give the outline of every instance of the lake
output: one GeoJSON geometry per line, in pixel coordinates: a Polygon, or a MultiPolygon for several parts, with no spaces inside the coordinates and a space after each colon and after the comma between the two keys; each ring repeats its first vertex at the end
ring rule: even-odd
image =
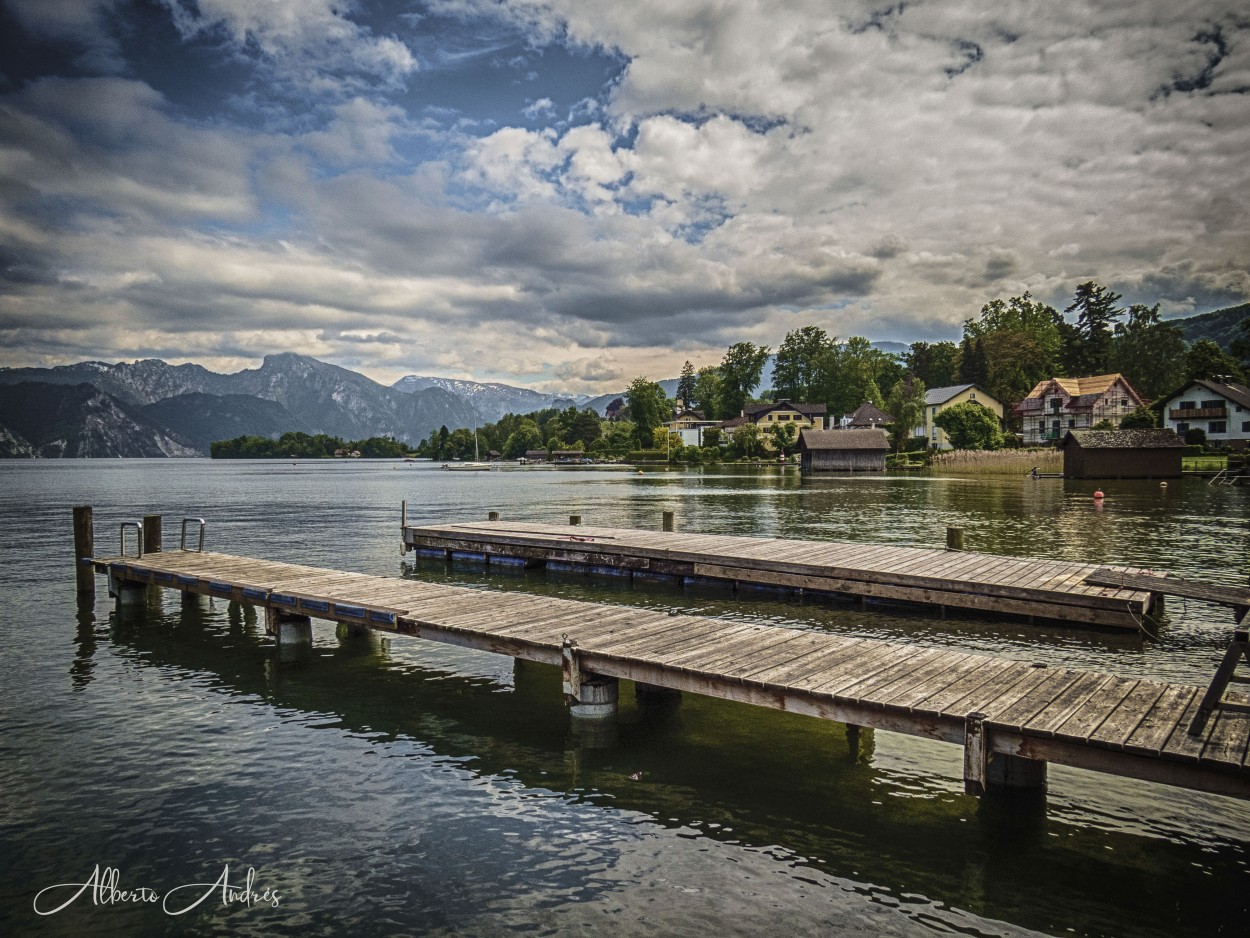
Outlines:
{"type": "Polygon", "coordinates": [[[1232,632],[1229,610],[1175,599],[1152,636],[843,604],[534,571],[500,573],[400,556],[400,501],[412,523],[483,519],[493,509],[508,519],[659,528],[662,511],[675,511],[679,530],[941,546],[947,525],[963,525],[969,550],[1133,565],[1244,585],[1250,556],[1250,487],[1208,486],[1204,481],[1102,482],[926,475],[809,478],[775,467],[637,471],[611,468],[449,473],[423,462],[119,460],[0,461],[3,669],[0,697],[0,928],[8,935],[250,934],[603,935],[1245,935],[1250,917],[1250,803],[1051,766],[1048,795],[964,796],[960,748],[877,731],[852,759],[841,725],[689,695],[672,712],[638,711],[626,686],[616,733],[589,738],[571,728],[555,669],[396,636],[338,637],[332,624],[315,621],[312,658],[283,662],[250,607],[152,592],[147,607],[117,617],[100,578],[94,610],[76,607],[72,563],[71,506],[94,505],[97,554],[116,551],[121,521],[163,514],[166,549],[175,547],[182,517],[207,518],[207,549],[371,573],[690,612],[1207,685],[1232,632]]]}

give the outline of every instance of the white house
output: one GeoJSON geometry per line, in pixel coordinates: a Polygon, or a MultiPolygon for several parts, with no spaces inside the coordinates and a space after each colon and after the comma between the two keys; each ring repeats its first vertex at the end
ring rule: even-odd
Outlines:
{"type": "Polygon", "coordinates": [[[1223,383],[1207,380],[1193,380],[1183,388],[1167,397],[1162,408],[1163,426],[1173,430],[1182,437],[1190,429],[1198,428],[1205,432],[1208,444],[1236,449],[1246,449],[1250,444],[1250,387],[1236,383],[1223,383]]]}

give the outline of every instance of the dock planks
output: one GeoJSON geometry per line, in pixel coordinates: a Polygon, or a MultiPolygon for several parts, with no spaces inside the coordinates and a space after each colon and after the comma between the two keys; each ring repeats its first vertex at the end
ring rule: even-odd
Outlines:
{"type": "Polygon", "coordinates": [[[970,713],[981,712],[989,752],[1057,763],[1250,799],[1250,713],[1222,709],[1196,737],[1186,733],[1201,693],[1198,687],[1125,679],[1102,673],[1045,667],[947,649],[924,648],[813,631],[514,593],[470,589],[211,553],[172,551],[142,556],[94,558],[95,567],[116,579],[249,602],[270,610],[309,615],[559,665],[565,638],[575,640],[581,672],[632,680],[963,745],[970,713]]]}
{"type": "Polygon", "coordinates": [[[1143,578],[1130,571],[1090,564],[915,547],[647,531],[635,529],[497,522],[404,526],[404,549],[475,553],[485,558],[500,557],[708,579],[751,585],[840,594],[1140,631],[1153,609],[1159,578],[1143,578]]]}

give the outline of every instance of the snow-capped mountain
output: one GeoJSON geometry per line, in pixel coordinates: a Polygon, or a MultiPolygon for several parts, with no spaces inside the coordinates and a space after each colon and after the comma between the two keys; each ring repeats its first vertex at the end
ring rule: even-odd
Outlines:
{"type": "Polygon", "coordinates": [[[523,414],[554,407],[562,409],[571,406],[580,406],[590,398],[583,395],[553,395],[498,383],[483,383],[465,380],[413,375],[407,375],[391,385],[396,390],[413,393],[436,387],[450,393],[469,403],[482,423],[495,422],[508,413],[523,414]]]}

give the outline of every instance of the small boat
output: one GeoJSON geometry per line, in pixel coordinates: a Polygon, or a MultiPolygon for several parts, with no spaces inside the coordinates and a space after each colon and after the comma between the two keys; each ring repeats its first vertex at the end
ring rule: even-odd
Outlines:
{"type": "Polygon", "coordinates": [[[475,423],[474,430],[475,454],[475,461],[465,461],[454,463],[443,463],[442,469],[450,471],[490,471],[494,468],[490,462],[481,462],[478,441],[477,427],[475,423]]]}

